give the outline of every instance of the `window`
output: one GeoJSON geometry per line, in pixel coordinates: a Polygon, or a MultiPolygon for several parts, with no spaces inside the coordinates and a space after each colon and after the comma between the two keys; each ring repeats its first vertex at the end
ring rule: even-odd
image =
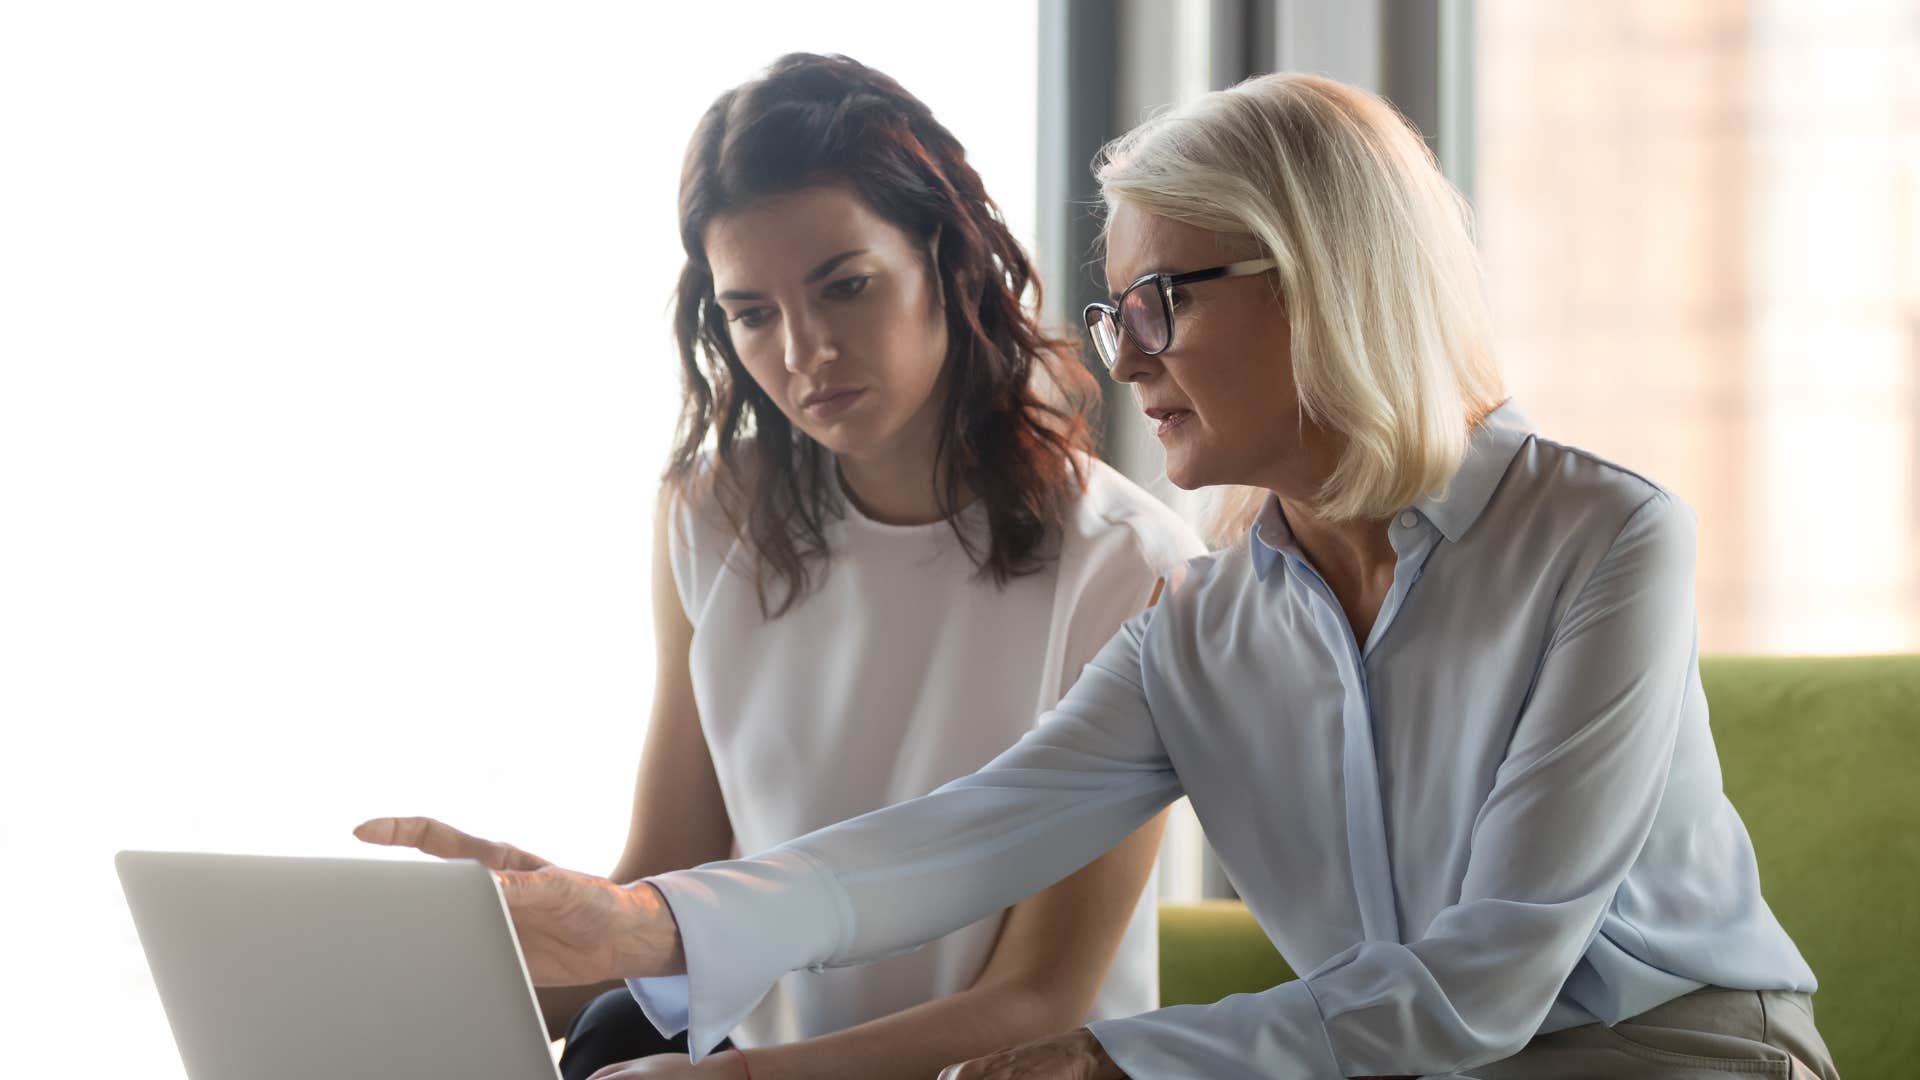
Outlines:
{"type": "Polygon", "coordinates": [[[1920,14],[1909,4],[1824,5],[1811,0],[1740,3],[1540,4],[1521,0],[1478,2],[1478,220],[1504,366],[1517,397],[1547,433],[1646,472],[1684,497],[1700,514],[1698,588],[1702,649],[1715,652],[1843,653],[1920,650],[1920,14]]]}

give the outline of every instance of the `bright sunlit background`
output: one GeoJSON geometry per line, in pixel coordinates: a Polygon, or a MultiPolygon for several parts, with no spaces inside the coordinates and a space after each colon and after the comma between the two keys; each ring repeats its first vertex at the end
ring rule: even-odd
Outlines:
{"type": "Polygon", "coordinates": [[[1920,651],[1920,6],[1908,0],[1699,0],[1589,4],[1480,0],[1476,3],[1480,234],[1503,366],[1522,403],[1547,432],[1641,470],[1681,494],[1700,514],[1697,594],[1703,651],[1826,654],[1920,651]]]}
{"type": "Polygon", "coordinates": [[[0,30],[0,320],[6,373],[0,403],[0,873],[0,917],[11,930],[0,1005],[0,1074],[24,1077],[111,1062],[141,1076],[179,1075],[179,1065],[110,862],[114,850],[136,847],[318,855],[370,853],[347,830],[367,815],[429,813],[585,869],[609,870],[621,846],[652,682],[649,580],[652,504],[679,393],[665,311],[681,261],[674,200],[683,143],[712,97],[787,50],[842,51],[897,76],[958,134],[1021,237],[1033,232],[1036,20],[1025,2],[942,25],[936,50],[908,4],[728,6],[628,4],[350,3],[311,5],[195,2],[10,5],[0,30]]]}

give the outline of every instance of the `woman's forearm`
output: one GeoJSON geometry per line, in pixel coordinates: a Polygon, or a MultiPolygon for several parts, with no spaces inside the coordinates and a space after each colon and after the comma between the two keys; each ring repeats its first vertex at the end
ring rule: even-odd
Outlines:
{"type": "MultiPolygon", "coordinates": [[[[642,1004],[664,1026],[687,1027],[694,1053],[704,1055],[741,1021],[774,983],[788,971],[868,962],[922,944],[1026,900],[1113,849],[1182,794],[1140,690],[1136,626],[1110,641],[1061,703],[1018,743],[985,768],[927,795],[828,827],[755,856],[648,879],[671,904],[680,962],[692,966],[689,980],[633,984],[642,1004]]],[[[658,963],[642,971],[689,970],[658,963]]]]}

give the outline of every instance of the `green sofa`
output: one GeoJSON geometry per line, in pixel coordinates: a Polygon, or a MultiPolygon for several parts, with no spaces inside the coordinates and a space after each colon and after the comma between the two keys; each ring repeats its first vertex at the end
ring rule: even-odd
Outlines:
{"type": "MultiPolygon", "coordinates": [[[[1815,1004],[1819,1025],[1846,1080],[1920,1077],[1920,796],[1920,656],[1821,659],[1708,658],[1701,666],[1727,793],[1745,820],[1757,850],[1765,897],[1821,981],[1815,1004]]],[[[1161,913],[1161,985],[1164,1004],[1211,1002],[1229,994],[1263,989],[1295,977],[1239,902],[1163,905],[1161,913]]]]}

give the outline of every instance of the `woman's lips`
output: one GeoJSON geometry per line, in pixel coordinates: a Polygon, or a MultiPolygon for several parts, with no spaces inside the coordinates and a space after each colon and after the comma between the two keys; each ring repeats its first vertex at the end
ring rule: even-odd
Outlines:
{"type": "Polygon", "coordinates": [[[1192,414],[1189,410],[1153,408],[1145,411],[1149,418],[1157,423],[1155,434],[1160,437],[1164,437],[1185,422],[1192,414]]]}
{"type": "Polygon", "coordinates": [[[802,407],[805,413],[815,419],[828,419],[843,413],[861,399],[866,392],[865,388],[846,388],[819,391],[809,395],[803,400],[802,407]]]}

